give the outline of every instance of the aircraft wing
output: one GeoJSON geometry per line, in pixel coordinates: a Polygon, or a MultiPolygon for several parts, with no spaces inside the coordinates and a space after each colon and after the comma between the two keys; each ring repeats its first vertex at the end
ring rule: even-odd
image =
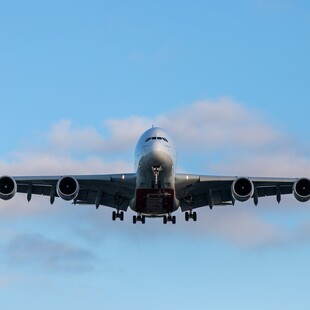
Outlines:
{"type": "MultiPolygon", "coordinates": [[[[305,180],[307,179],[283,178],[245,178],[231,177],[196,175],[176,174],[176,193],[177,197],[180,201],[180,206],[183,212],[189,210],[205,206],[209,206],[211,208],[218,205],[229,205],[234,204],[235,200],[244,201],[252,197],[256,206],[260,197],[269,196],[276,196],[277,201],[280,202],[282,194],[292,194],[295,182],[305,180]],[[236,195],[233,194],[233,188],[238,186],[237,179],[246,182],[245,185],[251,185],[252,189],[247,192],[247,195],[241,196],[236,199],[236,195]]],[[[306,197],[302,195],[296,198],[301,201],[306,201],[306,197]]],[[[245,188],[241,188],[242,191],[245,188]]]]}
{"type": "MultiPolygon", "coordinates": [[[[120,210],[126,211],[128,207],[130,199],[132,199],[135,192],[136,178],[136,174],[132,173],[133,174],[87,175],[77,175],[68,177],[74,179],[78,182],[78,187],[76,196],[73,200],[75,204],[91,204],[96,205],[97,209],[101,205],[108,206],[120,210]]],[[[29,202],[33,194],[38,195],[50,196],[50,202],[53,203],[55,198],[59,196],[57,189],[57,185],[60,179],[66,178],[62,176],[22,177],[13,177],[16,183],[18,193],[26,193],[29,202]]],[[[73,199],[65,199],[69,201],[73,199]]]]}

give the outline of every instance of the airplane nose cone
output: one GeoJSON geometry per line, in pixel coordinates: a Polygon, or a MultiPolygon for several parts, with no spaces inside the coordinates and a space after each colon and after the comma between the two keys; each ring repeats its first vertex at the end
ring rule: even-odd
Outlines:
{"type": "Polygon", "coordinates": [[[165,146],[160,143],[154,143],[148,153],[144,155],[141,162],[142,166],[154,167],[158,166],[165,170],[166,169],[170,166],[172,166],[172,159],[171,155],[168,151],[165,146]]]}
{"type": "Polygon", "coordinates": [[[165,153],[161,152],[163,151],[158,150],[156,151],[154,151],[152,155],[151,161],[153,162],[153,166],[159,165],[160,166],[164,164],[165,162],[165,153]]]}

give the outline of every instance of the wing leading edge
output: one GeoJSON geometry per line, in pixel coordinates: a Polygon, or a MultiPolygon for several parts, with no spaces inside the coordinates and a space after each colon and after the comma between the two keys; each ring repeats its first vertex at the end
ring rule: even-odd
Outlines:
{"type": "MultiPolygon", "coordinates": [[[[108,206],[120,210],[126,211],[130,201],[133,197],[135,192],[136,174],[132,173],[130,174],[117,174],[95,175],[83,175],[69,176],[77,181],[79,186],[76,197],[74,199],[74,204],[89,204],[96,205],[97,209],[101,205],[108,206]]],[[[64,177],[62,176],[26,177],[19,177],[17,176],[12,178],[16,183],[18,193],[23,193],[27,194],[27,200],[30,201],[33,194],[38,195],[50,196],[50,202],[53,203],[55,198],[59,196],[59,193],[57,189],[60,180],[64,177]]]]}
{"type": "MultiPolygon", "coordinates": [[[[301,192],[295,193],[294,189],[298,191],[298,185],[307,179],[283,178],[256,178],[258,177],[248,178],[228,177],[216,176],[176,174],[176,183],[177,197],[180,201],[180,206],[182,211],[186,211],[205,206],[209,206],[211,208],[218,205],[230,205],[234,204],[236,200],[244,201],[250,198],[253,198],[255,204],[257,205],[259,197],[270,196],[276,196],[278,203],[281,199],[281,195],[294,193],[297,199],[301,201],[306,201],[309,197],[309,188],[305,190],[304,186],[301,186],[301,192]],[[245,185],[249,185],[248,196],[245,195],[243,200],[235,193],[239,180],[246,182],[244,186],[246,188],[240,187],[241,190],[247,190],[245,185]],[[307,193],[302,191],[303,188],[307,193]],[[307,194],[307,196],[302,195],[307,194]]],[[[304,185],[309,187],[309,183],[304,185]]]]}

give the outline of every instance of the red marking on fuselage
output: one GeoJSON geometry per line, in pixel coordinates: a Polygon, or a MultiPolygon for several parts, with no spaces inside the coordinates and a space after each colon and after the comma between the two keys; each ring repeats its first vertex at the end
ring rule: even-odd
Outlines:
{"type": "Polygon", "coordinates": [[[156,214],[169,213],[173,211],[174,193],[174,189],[154,189],[137,189],[136,194],[136,211],[140,213],[151,214],[156,214]]]}

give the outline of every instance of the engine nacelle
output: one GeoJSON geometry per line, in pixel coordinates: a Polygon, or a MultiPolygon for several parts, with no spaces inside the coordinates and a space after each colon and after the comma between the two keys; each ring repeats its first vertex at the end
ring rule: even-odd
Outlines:
{"type": "Polygon", "coordinates": [[[293,192],[296,199],[301,202],[305,202],[309,200],[310,198],[310,180],[307,178],[301,178],[297,180],[296,180],[293,186],[293,192]]]}
{"type": "Polygon", "coordinates": [[[252,182],[252,181],[247,178],[242,177],[235,180],[232,185],[231,192],[232,190],[232,195],[234,199],[242,202],[246,201],[252,197],[254,193],[254,186],[252,182]]]}
{"type": "Polygon", "coordinates": [[[8,176],[2,176],[0,179],[0,198],[4,200],[8,200],[12,198],[13,198],[16,193],[17,189],[17,185],[15,180],[12,177],[8,176]]]}
{"type": "Polygon", "coordinates": [[[58,181],[56,189],[57,191],[58,196],[67,201],[73,200],[74,199],[78,196],[79,190],[79,184],[77,180],[73,177],[69,176],[64,176],[58,181]]]}

